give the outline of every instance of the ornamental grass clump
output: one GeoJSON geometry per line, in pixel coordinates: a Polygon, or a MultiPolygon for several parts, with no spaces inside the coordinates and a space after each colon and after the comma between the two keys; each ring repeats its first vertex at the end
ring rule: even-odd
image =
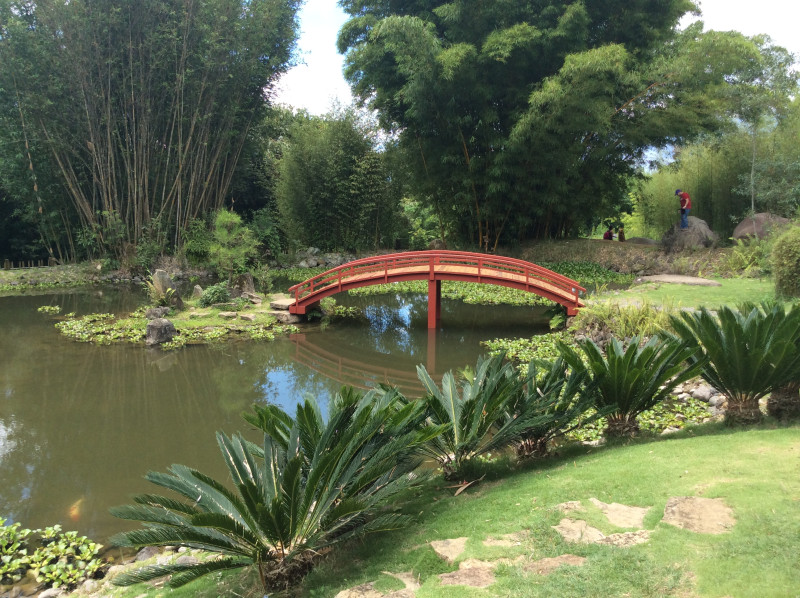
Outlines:
{"type": "Polygon", "coordinates": [[[152,565],[113,578],[116,585],[130,585],[171,574],[167,586],[179,587],[207,573],[255,565],[264,590],[284,589],[307,573],[315,561],[337,544],[370,532],[401,528],[409,522],[405,516],[378,512],[383,503],[421,479],[414,471],[421,464],[420,447],[441,429],[423,426],[425,411],[423,403],[407,401],[394,390],[371,391],[363,396],[345,387],[330,404],[327,422],[314,398],[309,398],[297,407],[295,418],[275,406],[257,407],[244,419],[264,431],[263,445],[259,447],[237,435],[231,438],[218,432],[217,441],[231,476],[232,488],[193,469],[174,464],[168,474],[148,473],[147,479],[182,496],[183,500],[148,493],[134,498],[135,504],[111,509],[114,516],[143,522],[146,528],[119,534],[111,540],[119,546],[183,546],[210,551],[218,556],[200,563],[152,565]]]}
{"type": "Polygon", "coordinates": [[[574,372],[587,371],[591,385],[588,390],[597,410],[606,414],[607,424],[604,434],[608,437],[633,436],[639,432],[638,415],[656,405],[669,396],[673,388],[696,375],[705,362],[702,358],[690,361],[698,351],[696,347],[678,339],[665,339],[653,338],[640,347],[641,338],[633,336],[626,348],[616,337],[608,343],[605,355],[592,340],[584,340],[579,343],[581,353],[565,345],[560,346],[564,360],[571,366],[574,372]]]}
{"type": "MultiPolygon", "coordinates": [[[[700,374],[706,381],[727,396],[728,403],[724,420],[730,424],[751,424],[760,422],[763,416],[758,400],[775,391],[779,391],[800,381],[800,309],[788,309],[782,304],[763,303],[759,305],[745,305],[738,309],[723,307],[714,313],[705,308],[695,312],[683,312],[670,318],[674,333],[664,333],[664,338],[680,339],[695,346],[699,351],[690,358],[697,363],[702,363],[700,374]]],[[[789,400],[799,400],[789,392],[789,400]]]]}

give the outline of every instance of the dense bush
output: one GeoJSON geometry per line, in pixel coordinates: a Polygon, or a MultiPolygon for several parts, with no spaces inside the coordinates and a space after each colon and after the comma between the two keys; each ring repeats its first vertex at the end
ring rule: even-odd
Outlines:
{"type": "Polygon", "coordinates": [[[776,293],[781,296],[792,297],[800,297],[800,227],[793,226],[779,237],[775,242],[772,252],[772,267],[776,288],[776,293]]]}
{"type": "Polygon", "coordinates": [[[228,302],[232,298],[226,282],[222,282],[211,286],[204,290],[198,302],[201,307],[207,307],[214,304],[228,302]]]}

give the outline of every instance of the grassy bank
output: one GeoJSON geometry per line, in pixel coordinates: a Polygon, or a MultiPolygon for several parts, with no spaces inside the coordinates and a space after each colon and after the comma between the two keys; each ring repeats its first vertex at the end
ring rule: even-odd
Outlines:
{"type": "Polygon", "coordinates": [[[580,448],[544,463],[538,463],[473,488],[455,498],[452,489],[433,484],[402,508],[418,516],[416,525],[402,532],[382,535],[338,554],[307,578],[302,596],[333,596],[341,589],[376,580],[389,584],[384,571],[395,573],[411,571],[421,584],[417,598],[464,596],[464,587],[442,585],[438,574],[454,571],[467,558],[487,560],[523,556],[521,564],[501,565],[495,572],[497,583],[482,589],[469,588],[469,596],[792,596],[798,590],[794,561],[800,547],[800,523],[795,512],[800,499],[799,428],[731,432],[711,425],[701,437],[691,430],[668,439],[603,449],[580,448]],[[566,501],[581,501],[583,509],[568,516],[584,520],[608,534],[630,530],[614,527],[588,499],[593,496],[604,502],[649,507],[643,526],[651,531],[650,541],[634,547],[621,547],[566,543],[552,528],[565,516],[556,506],[566,501]],[[677,496],[721,498],[733,511],[736,522],[730,530],[718,535],[693,533],[661,522],[667,499],[677,496]],[[583,567],[563,567],[547,577],[523,572],[524,562],[570,553],[588,558],[583,567]],[[466,550],[451,565],[435,556],[430,541],[467,537],[466,550]],[[516,533],[520,544],[509,547],[485,546],[484,539],[516,533]]]}
{"type": "MultiPolygon", "coordinates": [[[[602,448],[574,447],[553,458],[510,469],[501,462],[486,466],[486,479],[457,496],[443,481],[433,481],[392,509],[415,516],[415,524],[401,531],[370,536],[363,542],[350,545],[322,563],[295,592],[283,596],[332,597],[344,589],[375,581],[373,589],[385,595],[404,586],[391,574],[410,573],[421,587],[414,593],[417,598],[483,597],[606,596],[650,597],[675,596],[785,597],[797,594],[796,556],[800,550],[800,522],[796,515],[800,492],[800,427],[734,430],[710,424],[667,437],[602,448]],[[635,530],[612,525],[589,498],[648,509],[641,527],[650,531],[648,542],[630,547],[566,542],[553,528],[565,517],[582,520],[607,535],[635,530]],[[668,499],[685,496],[719,499],[731,509],[735,523],[719,534],[693,532],[662,522],[668,499]],[[512,559],[494,568],[494,583],[484,588],[444,585],[440,576],[457,570],[468,558],[489,561],[512,559]],[[582,566],[563,566],[547,576],[524,571],[529,562],[570,553],[586,559],[582,566]],[[436,555],[430,542],[466,537],[465,549],[451,564],[436,555]],[[581,510],[565,514],[557,506],[567,501],[580,501],[581,510]],[[512,534],[513,542],[484,542],[488,539],[501,540],[512,534]]],[[[119,597],[256,596],[256,580],[240,575],[212,576],[175,591],[146,585],[115,589],[105,595],[119,597]]]]}

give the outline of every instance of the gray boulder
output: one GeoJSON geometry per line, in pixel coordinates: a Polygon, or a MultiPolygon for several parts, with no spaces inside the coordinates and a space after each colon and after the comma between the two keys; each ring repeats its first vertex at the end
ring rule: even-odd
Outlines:
{"type": "Polygon", "coordinates": [[[434,239],[429,242],[428,247],[429,250],[446,250],[447,248],[446,243],[441,239],[434,239]]]}
{"type": "Polygon", "coordinates": [[[159,295],[164,296],[166,295],[169,289],[173,289],[173,292],[177,293],[177,289],[169,274],[164,270],[158,268],[152,276],[152,281],[156,291],[159,295]]]}
{"type": "Polygon", "coordinates": [[[679,224],[677,223],[668,231],[663,235],[661,243],[664,251],[668,253],[690,249],[711,247],[716,245],[719,239],[717,234],[712,231],[704,220],[689,215],[688,220],[688,229],[681,229],[679,224]]]}
{"type": "Polygon", "coordinates": [[[774,230],[779,230],[789,224],[789,220],[779,216],[768,213],[758,213],[741,221],[734,230],[732,237],[737,240],[745,240],[754,238],[759,239],[766,239],[774,230]]]}
{"type": "Polygon", "coordinates": [[[170,307],[163,306],[159,307],[155,307],[148,309],[144,316],[149,320],[152,320],[160,318],[163,318],[170,313],[170,307]]]}
{"type": "Polygon", "coordinates": [[[203,290],[201,286],[199,285],[194,285],[194,287],[192,293],[192,299],[198,299],[202,296],[203,290]]]}
{"type": "Polygon", "coordinates": [[[239,297],[246,293],[251,294],[255,294],[255,289],[253,276],[249,273],[247,273],[236,276],[233,280],[230,286],[231,294],[233,298],[239,297]]]}
{"type": "Polygon", "coordinates": [[[172,322],[164,318],[157,318],[148,322],[146,330],[146,345],[150,346],[160,344],[171,341],[177,333],[177,332],[172,322]]]}

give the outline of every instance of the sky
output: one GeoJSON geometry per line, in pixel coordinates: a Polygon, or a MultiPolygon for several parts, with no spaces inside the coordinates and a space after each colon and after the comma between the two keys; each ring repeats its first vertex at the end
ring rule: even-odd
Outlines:
{"type": "MultiPolygon", "coordinates": [[[[347,18],[335,0],[307,0],[300,14],[299,56],[301,63],[283,76],[278,85],[276,102],[307,110],[313,114],[320,115],[330,111],[335,101],[346,106],[352,99],[349,88],[342,75],[343,57],[336,51],[336,39],[338,31],[347,18]]],[[[721,31],[735,30],[749,36],[764,33],[770,36],[776,44],[781,45],[797,55],[800,63],[800,33],[797,28],[800,21],[800,1],[791,0],[699,0],[705,28],[721,31]]],[[[688,15],[681,22],[682,28],[698,18],[688,15]]]]}

